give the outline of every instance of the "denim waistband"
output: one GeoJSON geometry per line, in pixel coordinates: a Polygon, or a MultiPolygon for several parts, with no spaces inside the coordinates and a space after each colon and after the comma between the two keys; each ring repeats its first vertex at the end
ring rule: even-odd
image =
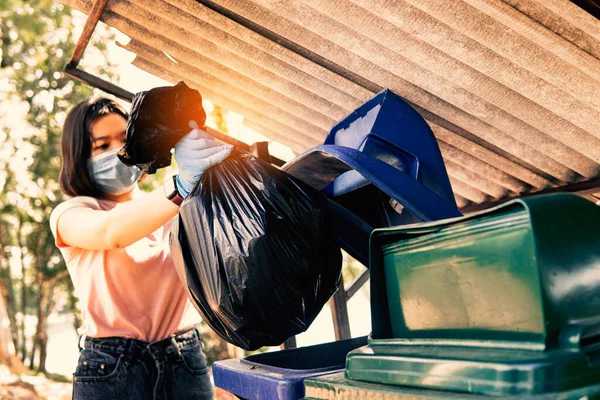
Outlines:
{"type": "Polygon", "coordinates": [[[199,333],[196,327],[182,331],[164,339],[153,342],[148,342],[132,338],[118,337],[95,338],[89,337],[85,337],[83,348],[90,350],[97,350],[117,354],[121,357],[133,362],[148,356],[155,360],[160,360],[168,362],[174,361],[179,359],[181,350],[200,344],[201,345],[199,333]]]}

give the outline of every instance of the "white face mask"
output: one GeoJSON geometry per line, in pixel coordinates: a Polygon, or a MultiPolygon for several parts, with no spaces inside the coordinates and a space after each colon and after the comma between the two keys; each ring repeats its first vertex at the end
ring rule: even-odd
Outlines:
{"type": "Polygon", "coordinates": [[[143,172],[137,167],[130,167],[124,164],[117,156],[119,148],[90,157],[88,161],[88,166],[90,177],[101,191],[108,194],[119,195],[129,192],[134,188],[143,172]]]}

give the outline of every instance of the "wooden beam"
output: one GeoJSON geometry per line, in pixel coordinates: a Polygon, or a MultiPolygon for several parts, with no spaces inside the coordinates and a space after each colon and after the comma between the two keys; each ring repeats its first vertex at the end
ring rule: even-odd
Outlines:
{"type": "Polygon", "coordinates": [[[368,281],[370,276],[369,269],[366,269],[353,283],[350,288],[346,291],[346,301],[350,300],[351,297],[368,281]]]}
{"type": "Polygon", "coordinates": [[[246,151],[250,151],[251,146],[244,142],[238,140],[232,137],[227,134],[215,129],[205,126],[204,128],[210,135],[219,140],[226,142],[242,149],[246,151]]]}
{"type": "Polygon", "coordinates": [[[96,0],[93,5],[89,15],[86,21],[81,35],[79,38],[70,60],[68,64],[68,68],[76,68],[80,61],[98,22],[103,12],[108,0],[96,0]]]}
{"type": "MultiPolygon", "coordinates": [[[[131,102],[133,98],[134,94],[124,89],[119,86],[81,70],[67,66],[64,72],[68,76],[76,80],[93,87],[98,88],[125,101],[131,102]]],[[[227,134],[212,128],[205,127],[206,131],[219,140],[233,145],[247,151],[251,151],[251,145],[236,139],[227,134]]],[[[273,156],[269,156],[272,164],[279,167],[285,164],[285,161],[273,156]]]]}
{"type": "Polygon", "coordinates": [[[133,98],[134,94],[112,83],[102,79],[89,73],[68,65],[65,69],[64,73],[69,77],[93,87],[98,88],[125,101],[131,102],[133,98]]]}

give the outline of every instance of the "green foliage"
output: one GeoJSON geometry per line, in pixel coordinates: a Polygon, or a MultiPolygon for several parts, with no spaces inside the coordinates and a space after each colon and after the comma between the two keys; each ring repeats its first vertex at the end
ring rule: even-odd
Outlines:
{"type": "Polygon", "coordinates": [[[366,268],[359,262],[353,258],[345,252],[343,252],[342,276],[344,284],[347,288],[359,277],[366,268]]]}
{"type": "Polygon", "coordinates": [[[163,184],[165,178],[170,174],[173,175],[170,171],[172,167],[163,168],[158,170],[155,174],[150,175],[146,175],[141,179],[139,183],[139,187],[144,191],[148,192],[152,191],[156,189],[163,184]]]}
{"type": "MultiPolygon", "coordinates": [[[[40,359],[45,351],[45,319],[56,303],[62,299],[65,310],[74,312],[76,329],[80,326],[81,320],[76,308],[77,301],[62,257],[54,244],[48,219],[53,208],[64,199],[59,190],[58,177],[60,166],[60,140],[63,122],[69,109],[86,98],[102,94],[65,76],[62,72],[74,50],[77,31],[74,21],[76,17],[69,8],[54,0],[0,0],[1,39],[0,84],[0,155],[11,155],[0,159],[0,288],[7,306],[15,346],[22,361],[40,359]],[[38,338],[26,338],[21,321],[21,314],[38,315],[38,338]]],[[[114,67],[106,63],[106,44],[111,38],[105,27],[97,27],[82,61],[84,70],[110,80],[115,78],[114,67]],[[92,60],[87,63],[86,58],[90,54],[98,54],[99,65],[94,65],[92,60]]],[[[230,358],[232,348],[205,326],[203,340],[210,364],[216,359],[230,358]]],[[[173,169],[164,169],[153,175],[148,176],[139,184],[143,191],[155,190],[173,169]]],[[[228,131],[223,110],[215,106],[212,115],[221,131],[228,131]]],[[[49,378],[61,381],[71,380],[50,373],[49,378]]],[[[44,370],[43,362],[38,362],[39,370],[44,370]]]]}
{"type": "Polygon", "coordinates": [[[201,334],[200,339],[203,345],[203,351],[207,358],[207,365],[210,366],[216,361],[223,359],[229,358],[227,346],[224,341],[223,341],[212,332],[211,332],[209,327],[204,323],[202,323],[203,329],[201,334]]]}
{"type": "MultiPolygon", "coordinates": [[[[54,207],[64,199],[59,189],[58,178],[60,167],[60,142],[63,121],[69,108],[93,95],[94,91],[89,86],[73,81],[62,73],[75,47],[75,16],[69,8],[56,1],[44,0],[0,0],[1,48],[0,78],[9,84],[0,86],[0,154],[10,154],[11,158],[0,158],[0,238],[2,251],[0,255],[0,276],[16,348],[20,350],[23,361],[29,357],[31,366],[36,356],[40,361],[40,370],[44,370],[46,318],[56,302],[65,299],[66,306],[76,310],[76,302],[63,259],[55,245],[49,226],[49,217],[54,207]],[[30,313],[38,316],[38,329],[32,345],[28,345],[24,332],[16,330],[18,316],[30,313]],[[26,354],[35,348],[40,354],[26,354]]],[[[103,41],[109,39],[105,32],[89,46],[100,45],[100,51],[106,51],[103,41]]],[[[103,72],[103,76],[110,75],[111,65],[102,65],[102,71],[86,69],[93,73],[103,72]]]]}

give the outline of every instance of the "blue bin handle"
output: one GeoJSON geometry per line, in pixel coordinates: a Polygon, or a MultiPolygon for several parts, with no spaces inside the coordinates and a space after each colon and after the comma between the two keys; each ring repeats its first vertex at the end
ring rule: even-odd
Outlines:
{"type": "Polygon", "coordinates": [[[296,159],[295,163],[313,153],[318,152],[332,156],[358,172],[368,181],[401,204],[416,216],[423,221],[430,221],[461,216],[461,214],[454,205],[446,201],[436,193],[413,178],[380,160],[352,148],[335,145],[319,145],[296,159]]]}

